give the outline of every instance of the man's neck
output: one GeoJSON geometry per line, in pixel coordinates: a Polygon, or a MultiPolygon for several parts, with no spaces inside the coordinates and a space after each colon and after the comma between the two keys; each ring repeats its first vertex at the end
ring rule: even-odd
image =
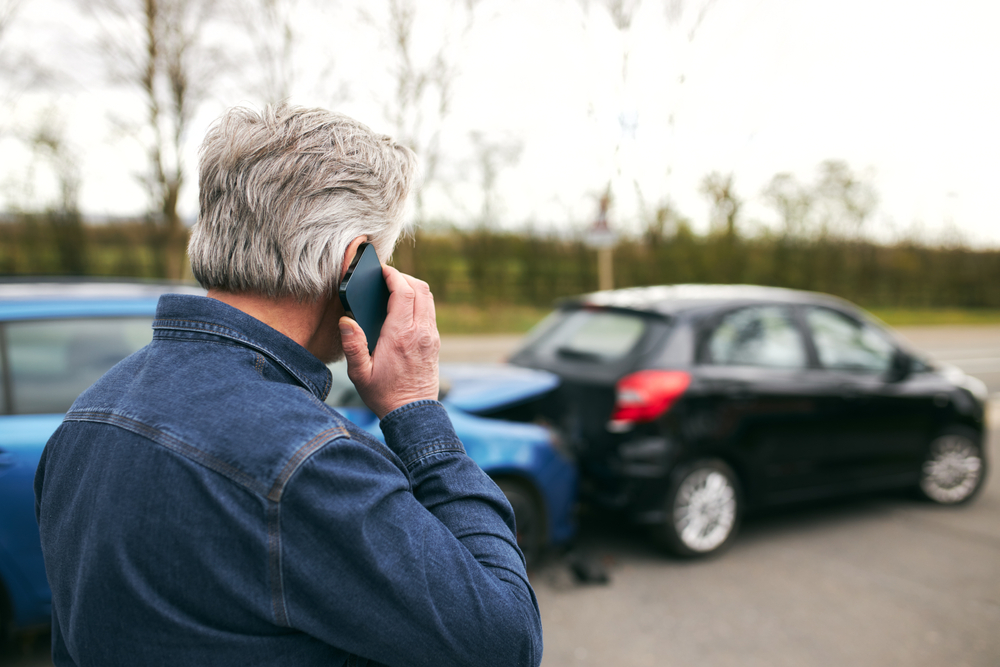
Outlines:
{"type": "Polygon", "coordinates": [[[309,349],[322,320],[327,304],[326,300],[300,301],[293,297],[287,297],[276,299],[257,294],[235,293],[212,289],[207,292],[208,297],[218,300],[242,311],[287,336],[304,347],[309,349]]]}

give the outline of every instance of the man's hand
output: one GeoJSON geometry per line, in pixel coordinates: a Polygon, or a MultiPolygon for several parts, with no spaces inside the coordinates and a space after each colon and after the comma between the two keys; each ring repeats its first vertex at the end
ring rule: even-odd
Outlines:
{"type": "Polygon", "coordinates": [[[366,336],[360,326],[349,317],[341,317],[339,324],[343,348],[348,367],[348,374],[366,405],[381,419],[390,412],[409,403],[424,399],[437,400],[439,389],[438,360],[440,340],[436,325],[433,297],[427,284],[388,266],[383,266],[383,272],[390,294],[387,314],[373,354],[368,353],[366,336]]]}

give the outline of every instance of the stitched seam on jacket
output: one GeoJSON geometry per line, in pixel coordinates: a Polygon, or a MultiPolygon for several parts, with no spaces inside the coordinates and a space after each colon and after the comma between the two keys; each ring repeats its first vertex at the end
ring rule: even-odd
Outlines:
{"type": "Polygon", "coordinates": [[[197,320],[170,318],[156,318],[152,324],[153,328],[191,330],[204,332],[206,331],[225,335],[243,341],[250,342],[247,338],[237,330],[226,326],[207,322],[201,320],[197,320]]]}
{"type": "Polygon", "coordinates": [[[281,555],[280,520],[280,504],[276,502],[269,502],[267,507],[268,555],[268,565],[270,577],[270,584],[272,603],[272,610],[276,623],[281,626],[289,627],[286,604],[285,604],[282,572],[281,555]]]}
{"type": "Polygon", "coordinates": [[[416,463],[420,460],[436,453],[452,452],[461,453],[466,453],[461,443],[447,442],[445,443],[435,443],[424,446],[413,452],[411,456],[404,462],[407,468],[416,463]]]}
{"type": "Polygon", "coordinates": [[[332,439],[348,435],[346,429],[338,426],[323,431],[297,450],[286,464],[268,493],[263,484],[223,461],[205,453],[177,438],[131,418],[109,412],[92,410],[81,410],[68,413],[64,420],[105,424],[118,427],[132,432],[212,470],[268,499],[267,518],[267,532],[268,565],[271,581],[272,612],[278,625],[289,626],[284,596],[281,561],[280,518],[280,500],[285,484],[298,467],[314,452],[332,439]]]}
{"type": "Polygon", "coordinates": [[[290,478],[302,463],[316,451],[331,440],[348,436],[348,431],[344,427],[338,426],[324,430],[315,436],[297,450],[284,466],[267,495],[268,500],[279,502],[286,484],[290,478]]]}
{"type": "Polygon", "coordinates": [[[131,418],[109,412],[93,410],[80,410],[67,413],[64,421],[75,421],[101,423],[119,427],[146,438],[151,441],[212,470],[262,496],[267,494],[266,486],[237,468],[171,435],[131,418]]]}
{"type": "Polygon", "coordinates": [[[441,405],[440,402],[432,399],[422,399],[400,407],[393,411],[388,415],[386,416],[389,423],[396,420],[402,415],[410,411],[436,405],[441,405]]]}

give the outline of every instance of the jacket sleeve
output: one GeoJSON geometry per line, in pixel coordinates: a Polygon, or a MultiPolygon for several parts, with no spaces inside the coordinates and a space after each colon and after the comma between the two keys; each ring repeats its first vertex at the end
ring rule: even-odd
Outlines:
{"type": "Polygon", "coordinates": [[[398,409],[381,421],[387,444],[405,466],[405,474],[380,443],[345,438],[328,443],[299,467],[276,507],[280,558],[277,582],[272,582],[276,619],[338,647],[386,665],[493,665],[537,667],[542,657],[541,618],[514,535],[513,513],[503,494],[464,451],[441,404],[423,400],[398,409]]]}

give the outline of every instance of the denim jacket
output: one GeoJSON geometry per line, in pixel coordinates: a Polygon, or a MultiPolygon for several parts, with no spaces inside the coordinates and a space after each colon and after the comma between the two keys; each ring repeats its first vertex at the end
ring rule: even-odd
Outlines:
{"type": "Polygon", "coordinates": [[[36,507],[53,604],[53,657],[56,665],[232,666],[389,665],[539,665],[542,652],[541,618],[514,535],[513,513],[502,493],[465,453],[441,404],[422,400],[394,410],[380,422],[387,444],[379,443],[322,402],[332,386],[328,368],[296,342],[240,311],[207,297],[165,295],[158,304],[152,343],[116,366],[79,397],[44,450],[35,481],[36,507]]]}

